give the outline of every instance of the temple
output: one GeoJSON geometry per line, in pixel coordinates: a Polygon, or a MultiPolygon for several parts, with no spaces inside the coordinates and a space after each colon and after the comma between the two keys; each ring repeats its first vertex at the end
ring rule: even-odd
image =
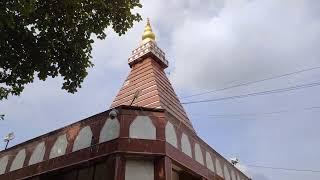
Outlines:
{"type": "Polygon", "coordinates": [[[17,179],[42,180],[60,179],[65,180],[104,180],[108,179],[121,180],[249,180],[249,178],[202,140],[196,133],[181,103],[164,71],[169,65],[164,53],[157,45],[155,35],[148,20],[147,24],[143,33],[141,43],[132,53],[128,60],[131,71],[111,105],[110,109],[49,133],[25,142],[0,152],[0,180],[13,180],[17,179]]]}

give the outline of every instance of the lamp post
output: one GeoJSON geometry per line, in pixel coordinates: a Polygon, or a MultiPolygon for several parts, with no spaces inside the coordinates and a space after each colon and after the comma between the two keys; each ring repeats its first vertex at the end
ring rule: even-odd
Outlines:
{"type": "Polygon", "coordinates": [[[13,132],[9,133],[9,134],[5,136],[4,141],[5,142],[6,142],[5,150],[6,149],[7,149],[9,142],[15,138],[14,133],[13,132]]]}
{"type": "Polygon", "coordinates": [[[236,158],[231,158],[231,164],[234,166],[239,163],[239,160],[236,158]]]}

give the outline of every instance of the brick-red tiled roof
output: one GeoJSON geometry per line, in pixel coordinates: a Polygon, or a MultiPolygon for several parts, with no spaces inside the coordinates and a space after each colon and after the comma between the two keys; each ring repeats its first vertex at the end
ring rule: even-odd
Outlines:
{"type": "Polygon", "coordinates": [[[154,108],[162,108],[166,110],[173,115],[183,123],[193,130],[192,124],[188,118],[186,113],[177,96],[171,84],[164,71],[164,67],[159,64],[154,58],[150,56],[144,59],[133,65],[130,73],[112,104],[111,108],[122,105],[130,105],[133,99],[136,92],[140,91],[139,95],[132,105],[136,106],[154,108]]]}

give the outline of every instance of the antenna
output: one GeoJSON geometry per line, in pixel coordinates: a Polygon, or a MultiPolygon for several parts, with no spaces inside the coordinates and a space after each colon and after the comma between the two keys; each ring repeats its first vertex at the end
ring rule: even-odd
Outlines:
{"type": "Polygon", "coordinates": [[[130,104],[131,107],[134,102],[139,96],[141,92],[141,91],[139,88],[134,94],[134,96],[130,104]]]}
{"type": "Polygon", "coordinates": [[[5,150],[6,149],[7,149],[9,142],[15,138],[15,136],[13,132],[12,132],[8,134],[4,137],[4,142],[6,142],[5,150]]]}

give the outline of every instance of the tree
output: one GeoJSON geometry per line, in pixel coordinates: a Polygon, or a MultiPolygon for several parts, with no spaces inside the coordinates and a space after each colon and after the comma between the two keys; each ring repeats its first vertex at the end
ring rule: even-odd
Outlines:
{"type": "Polygon", "coordinates": [[[62,76],[64,81],[61,87],[71,93],[76,92],[87,75],[87,69],[94,65],[90,62],[93,39],[93,35],[100,39],[105,39],[106,35],[104,31],[107,27],[111,27],[114,31],[120,35],[124,34],[128,29],[132,27],[134,22],[141,20],[141,16],[137,13],[132,13],[133,8],[142,7],[139,0],[4,0],[0,2],[0,100],[6,99],[10,95],[20,95],[26,84],[32,83],[36,76],[43,81],[48,77],[53,77],[62,76]]]}

